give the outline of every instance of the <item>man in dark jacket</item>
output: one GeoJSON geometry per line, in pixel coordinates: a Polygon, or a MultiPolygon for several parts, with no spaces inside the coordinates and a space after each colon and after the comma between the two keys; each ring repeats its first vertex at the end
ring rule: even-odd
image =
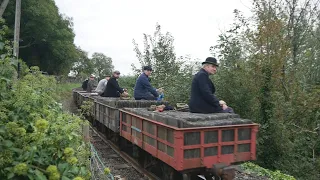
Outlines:
{"type": "Polygon", "coordinates": [[[124,96],[128,96],[128,93],[124,91],[126,90],[120,87],[119,86],[117,79],[119,78],[120,74],[120,72],[118,71],[114,71],[112,76],[109,80],[105,89],[102,95],[100,96],[107,97],[120,97],[120,94],[123,94],[124,96]]]}
{"type": "Polygon", "coordinates": [[[218,66],[216,58],[208,57],[205,62],[202,63],[203,67],[194,77],[192,83],[191,92],[191,96],[190,100],[189,105],[190,112],[195,113],[220,113],[224,112],[223,109],[219,103],[219,99],[214,95],[215,91],[215,87],[211,80],[209,79],[209,75],[215,74],[218,66]]]}
{"type": "Polygon", "coordinates": [[[138,77],[134,90],[134,98],[137,100],[143,100],[141,99],[148,100],[156,100],[159,95],[157,91],[159,91],[158,90],[152,87],[149,80],[149,76],[151,75],[152,71],[152,70],[151,66],[145,66],[143,69],[143,73],[138,77]]]}
{"type": "Polygon", "coordinates": [[[92,93],[92,92],[94,89],[94,82],[95,76],[92,74],[91,74],[87,84],[87,86],[86,90],[88,93],[92,93]]]}

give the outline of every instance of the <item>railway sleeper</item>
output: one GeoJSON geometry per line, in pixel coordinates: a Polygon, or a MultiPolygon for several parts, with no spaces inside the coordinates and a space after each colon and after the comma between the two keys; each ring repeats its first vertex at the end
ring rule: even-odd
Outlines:
{"type": "Polygon", "coordinates": [[[124,177],[119,176],[121,175],[116,175],[115,177],[114,175],[114,180],[126,180],[126,178],[124,177]]]}

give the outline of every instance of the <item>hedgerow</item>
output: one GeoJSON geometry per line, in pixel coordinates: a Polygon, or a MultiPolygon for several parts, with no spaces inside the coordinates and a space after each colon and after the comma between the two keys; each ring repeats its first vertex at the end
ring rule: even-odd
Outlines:
{"type": "Polygon", "coordinates": [[[264,176],[268,177],[273,180],[297,180],[294,177],[283,173],[278,170],[274,171],[269,170],[261,167],[255,164],[250,162],[247,162],[240,165],[242,169],[244,169],[246,173],[251,174],[256,174],[260,176],[264,176]]]}
{"type": "MultiPolygon", "coordinates": [[[[81,133],[81,125],[85,122],[78,117],[68,113],[63,112],[60,104],[55,101],[56,92],[56,80],[52,77],[42,75],[38,67],[32,67],[32,73],[27,73],[17,81],[16,74],[15,64],[9,52],[10,46],[7,42],[3,42],[1,47],[0,74],[0,179],[38,179],[42,180],[75,179],[90,179],[89,162],[90,152],[88,146],[83,140],[81,133]]],[[[2,36],[3,27],[0,32],[2,36]]]]}

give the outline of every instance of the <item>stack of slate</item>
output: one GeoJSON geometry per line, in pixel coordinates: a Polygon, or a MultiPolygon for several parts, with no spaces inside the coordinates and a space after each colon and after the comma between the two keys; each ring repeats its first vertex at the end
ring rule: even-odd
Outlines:
{"type": "Polygon", "coordinates": [[[117,108],[125,108],[123,107],[132,108],[144,108],[149,107],[152,105],[162,105],[160,104],[168,105],[168,102],[162,101],[157,101],[143,100],[125,99],[125,100],[118,98],[113,98],[97,96],[95,97],[96,101],[109,106],[117,108]]]}
{"type": "Polygon", "coordinates": [[[119,132],[119,124],[120,118],[119,109],[126,107],[131,108],[136,108],[134,107],[142,108],[146,108],[151,106],[152,105],[159,105],[163,104],[167,105],[169,103],[165,102],[153,101],[143,100],[139,100],[129,99],[123,100],[119,98],[112,98],[108,97],[94,96],[95,101],[96,101],[95,105],[96,111],[95,115],[96,120],[97,120],[115,132],[119,132]]]}
{"type": "Polygon", "coordinates": [[[131,112],[141,116],[147,118],[161,122],[165,124],[180,128],[196,127],[217,126],[231,125],[242,124],[251,124],[252,122],[251,120],[245,119],[241,119],[239,115],[237,114],[224,113],[206,114],[192,113],[188,112],[172,111],[157,112],[149,111],[145,108],[124,108],[125,111],[131,112]]]}
{"type": "Polygon", "coordinates": [[[82,87],[77,87],[79,88],[74,88],[73,91],[84,91],[82,87]]]}

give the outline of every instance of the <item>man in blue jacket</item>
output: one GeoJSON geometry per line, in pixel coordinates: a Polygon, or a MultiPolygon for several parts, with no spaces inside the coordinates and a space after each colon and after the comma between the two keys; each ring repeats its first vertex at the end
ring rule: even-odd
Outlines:
{"type": "Polygon", "coordinates": [[[192,83],[191,92],[191,96],[189,104],[189,108],[190,112],[195,113],[223,113],[227,106],[221,106],[219,102],[219,99],[214,95],[215,91],[215,87],[211,80],[209,79],[209,75],[211,75],[215,74],[217,70],[218,64],[216,59],[212,57],[208,57],[205,62],[202,63],[203,67],[202,68],[194,77],[192,83]]]}
{"type": "Polygon", "coordinates": [[[137,100],[143,100],[141,99],[148,100],[156,100],[159,95],[157,91],[159,91],[158,90],[152,87],[149,80],[149,76],[151,75],[152,71],[152,70],[151,66],[145,66],[143,69],[143,73],[138,77],[134,90],[134,98],[137,100]]]}

